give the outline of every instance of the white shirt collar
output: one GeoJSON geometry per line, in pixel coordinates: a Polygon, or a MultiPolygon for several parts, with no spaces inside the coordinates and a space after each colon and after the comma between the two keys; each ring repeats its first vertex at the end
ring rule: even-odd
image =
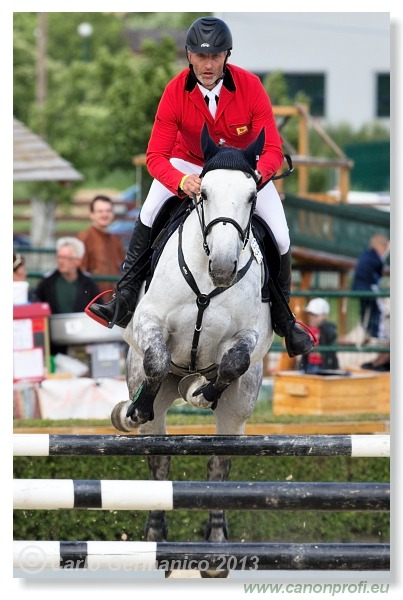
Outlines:
{"type": "Polygon", "coordinates": [[[199,83],[197,84],[203,95],[204,96],[208,95],[209,97],[213,97],[217,96],[219,97],[221,89],[223,84],[223,80],[221,79],[218,83],[212,90],[208,90],[200,84],[199,83]]]}

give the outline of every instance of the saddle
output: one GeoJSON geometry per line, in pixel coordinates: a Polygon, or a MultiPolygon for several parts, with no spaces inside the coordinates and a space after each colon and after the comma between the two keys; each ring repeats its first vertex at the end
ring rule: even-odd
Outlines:
{"type": "Polygon", "coordinates": [[[190,197],[183,199],[173,196],[162,206],[155,219],[151,229],[150,242],[152,252],[150,270],[151,268],[150,279],[154,273],[157,263],[167,242],[171,236],[179,226],[188,216],[194,207],[190,197]]]}
{"type": "MultiPolygon", "coordinates": [[[[167,242],[171,236],[186,219],[194,208],[193,204],[190,198],[183,199],[173,196],[166,202],[160,210],[152,226],[150,243],[152,252],[149,272],[146,278],[146,291],[147,291],[160,257],[167,242]]],[[[262,302],[269,302],[270,298],[269,287],[269,279],[277,280],[280,270],[280,252],[274,236],[270,228],[260,216],[255,213],[252,217],[252,228],[253,234],[258,244],[263,257],[264,279],[261,291],[262,298],[262,302]]]]}

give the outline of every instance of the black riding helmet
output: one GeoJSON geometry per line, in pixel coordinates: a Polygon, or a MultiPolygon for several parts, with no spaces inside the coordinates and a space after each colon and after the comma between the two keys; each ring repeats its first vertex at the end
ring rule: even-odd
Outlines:
{"type": "Polygon", "coordinates": [[[220,19],[208,16],[210,17],[202,17],[196,20],[190,27],[187,33],[185,45],[186,49],[194,53],[211,54],[216,54],[227,51],[227,58],[229,57],[232,46],[232,35],[226,23],[220,19]]]}

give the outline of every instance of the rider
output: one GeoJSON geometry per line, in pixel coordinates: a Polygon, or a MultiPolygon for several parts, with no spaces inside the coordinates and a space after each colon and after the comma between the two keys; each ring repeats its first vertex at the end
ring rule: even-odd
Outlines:
{"type": "Polygon", "coordinates": [[[106,324],[114,322],[124,329],[131,320],[143,279],[127,273],[136,260],[148,250],[152,224],[161,207],[172,196],[186,197],[200,192],[203,157],[200,141],[203,124],[207,122],[210,135],[218,144],[245,149],[265,127],[265,146],[257,165],[259,177],[256,212],[270,227],[277,242],[282,257],[278,282],[282,292],[273,294],[271,307],[273,326],[277,334],[285,338],[287,350],[290,356],[304,354],[312,349],[312,338],[297,323],[288,305],[291,289],[291,256],[289,232],[281,200],[271,179],[283,163],[282,143],[275,122],[269,97],[257,76],[232,64],[227,64],[232,48],[232,35],[225,22],[215,17],[203,17],[196,20],[189,28],[186,39],[186,54],[189,66],[172,79],[166,87],[159,104],[146,153],[147,168],[154,179],[135,226],[122,267],[124,274],[122,280],[117,284],[114,299],[105,305],[94,303],[88,309],[106,324]]]}

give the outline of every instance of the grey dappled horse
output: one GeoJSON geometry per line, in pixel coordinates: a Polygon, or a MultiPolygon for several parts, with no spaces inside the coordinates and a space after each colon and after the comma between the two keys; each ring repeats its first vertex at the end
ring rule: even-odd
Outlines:
{"type": "MultiPolygon", "coordinates": [[[[120,402],[112,411],[112,423],[120,431],[127,432],[139,427],[142,435],[166,435],[166,414],[174,400],[181,397],[196,408],[214,408],[217,435],[242,435],[256,402],[262,379],[262,360],[270,347],[273,337],[268,303],[261,300],[262,274],[261,255],[251,232],[251,219],[256,201],[256,163],[264,142],[264,131],[245,151],[216,146],[204,128],[202,142],[206,165],[202,174],[201,196],[193,199],[197,204],[180,228],[171,235],[159,260],[146,294],[142,293],[133,317],[123,336],[129,345],[126,377],[131,401],[120,402]]],[[[207,541],[220,542],[227,539],[224,511],[210,511],[205,533],[207,541]]],[[[148,540],[162,541],[166,539],[167,526],[164,511],[150,511],[146,527],[148,540]]],[[[230,471],[230,456],[212,456],[208,463],[208,481],[222,481],[227,479],[230,471]]],[[[149,456],[148,460],[153,479],[169,480],[170,456],[149,456]]],[[[215,576],[226,576],[225,572],[216,572],[215,576]]],[[[213,576],[212,570],[203,576],[213,576]]]]}

